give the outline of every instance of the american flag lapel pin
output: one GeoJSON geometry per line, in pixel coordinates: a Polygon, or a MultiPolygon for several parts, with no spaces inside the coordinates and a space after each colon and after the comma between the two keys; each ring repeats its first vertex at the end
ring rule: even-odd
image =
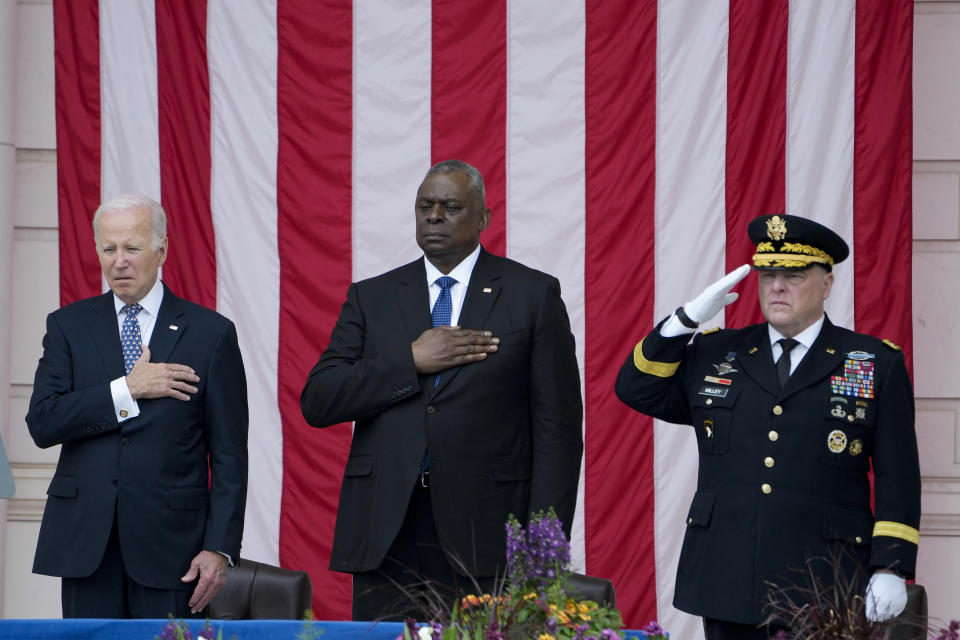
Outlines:
{"type": "Polygon", "coordinates": [[[492,291],[492,289],[488,287],[484,287],[482,291],[484,292],[482,293],[491,293],[492,291]]]}
{"type": "Polygon", "coordinates": [[[178,330],[178,326],[176,325],[171,324],[168,328],[171,330],[176,331],[178,330]]]}

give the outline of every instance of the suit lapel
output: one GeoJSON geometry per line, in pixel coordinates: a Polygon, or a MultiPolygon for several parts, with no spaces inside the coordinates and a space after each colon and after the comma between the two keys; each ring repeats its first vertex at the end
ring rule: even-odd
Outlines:
{"type": "MultiPolygon", "coordinates": [[[[481,252],[471,274],[460,315],[457,324],[465,329],[481,329],[485,327],[487,319],[500,293],[501,285],[501,273],[496,268],[495,261],[490,254],[481,248],[481,252]]],[[[460,372],[463,367],[455,367],[444,372],[441,376],[440,382],[434,392],[439,393],[460,372]]]]}
{"type": "Polygon", "coordinates": [[[406,328],[408,341],[413,342],[426,330],[432,327],[429,304],[429,296],[426,281],[426,273],[422,258],[401,268],[398,272],[398,286],[396,290],[397,302],[400,314],[406,328]]]}
{"type": "Polygon", "coordinates": [[[108,292],[93,300],[91,307],[92,319],[90,323],[90,329],[96,349],[109,378],[114,379],[124,375],[125,371],[123,357],[123,349],[120,341],[118,321],[112,292],[108,292]]]}
{"type": "Polygon", "coordinates": [[[471,276],[458,323],[462,328],[479,329],[484,327],[491,311],[500,293],[501,284],[501,274],[496,268],[495,262],[489,254],[481,248],[481,252],[471,276]]]}
{"type": "Polygon", "coordinates": [[[782,395],[785,397],[810,386],[827,376],[838,367],[843,357],[840,341],[840,331],[825,317],[823,326],[816,340],[788,380],[782,395]]]}
{"type": "Polygon", "coordinates": [[[182,300],[173,294],[164,283],[164,293],[163,298],[148,346],[151,352],[151,362],[167,362],[170,357],[175,346],[187,328],[188,321],[185,311],[185,306],[182,300]]]}
{"type": "Polygon", "coordinates": [[[780,391],[772,358],[772,354],[766,324],[759,324],[746,329],[741,336],[736,354],[736,362],[740,364],[745,374],[767,391],[774,395],[779,395],[780,391]]]}

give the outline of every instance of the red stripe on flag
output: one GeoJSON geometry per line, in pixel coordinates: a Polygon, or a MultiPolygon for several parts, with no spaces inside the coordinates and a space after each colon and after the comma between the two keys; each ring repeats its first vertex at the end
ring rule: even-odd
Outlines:
{"type": "Polygon", "coordinates": [[[853,193],[854,227],[855,321],[856,331],[889,338],[904,347],[908,368],[912,371],[912,84],[913,2],[909,0],[858,0],[856,10],[854,184],[853,193]]]}
{"type": "Polygon", "coordinates": [[[486,203],[493,213],[490,225],[483,233],[482,242],[486,249],[498,255],[506,255],[506,103],[507,87],[506,0],[434,0],[432,7],[432,83],[431,95],[432,163],[457,157],[475,166],[483,173],[486,189],[486,203]]]}
{"type": "Polygon", "coordinates": [[[210,201],[211,146],[209,82],[206,45],[206,2],[180,2],[176,0],[155,0],[158,88],[159,142],[162,202],[171,220],[168,230],[171,251],[163,269],[163,280],[179,295],[209,308],[217,307],[216,287],[217,277],[214,233],[210,201]]]}
{"type": "Polygon", "coordinates": [[[101,293],[101,274],[96,254],[91,250],[94,245],[94,237],[91,225],[93,215],[100,202],[100,170],[101,156],[100,111],[99,10],[98,0],[54,0],[55,85],[59,235],[60,305],[101,293]]]}
{"type": "MultiPolygon", "coordinates": [[[[727,84],[726,207],[726,266],[728,272],[749,261],[755,250],[746,232],[749,221],[760,215],[785,212],[785,174],[787,43],[789,4],[787,0],[759,3],[754,0],[731,0],[729,22],[727,84]]],[[[737,287],[745,303],[726,307],[725,326],[740,327],[764,321],[758,305],[752,302],[757,299],[757,279],[749,277],[737,287]]]]}
{"type": "Polygon", "coordinates": [[[588,0],[586,7],[586,93],[585,408],[586,412],[585,531],[587,573],[612,579],[617,588],[618,603],[627,627],[636,628],[656,617],[652,420],[627,408],[611,392],[620,365],[653,316],[656,83],[656,2],[588,0]]]}
{"type": "Polygon", "coordinates": [[[314,588],[313,613],[317,619],[350,619],[351,581],[348,575],[328,571],[341,478],[352,434],[346,425],[316,431],[304,424],[298,400],[307,374],[325,346],[352,277],[351,219],[352,201],[352,9],[341,1],[281,0],[278,7],[278,240],[280,259],[280,285],[279,406],[283,419],[283,449],[284,471],[280,526],[280,561],[283,566],[308,570],[314,588]]]}

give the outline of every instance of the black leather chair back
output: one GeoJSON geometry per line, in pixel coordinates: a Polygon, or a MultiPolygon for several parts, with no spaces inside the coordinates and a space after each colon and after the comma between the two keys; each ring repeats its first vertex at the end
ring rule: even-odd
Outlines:
{"type": "Polygon", "coordinates": [[[234,567],[228,568],[226,584],[209,605],[208,614],[211,619],[232,620],[259,619],[303,619],[307,610],[311,608],[312,587],[308,574],[302,571],[289,570],[258,562],[240,558],[234,567]]]}

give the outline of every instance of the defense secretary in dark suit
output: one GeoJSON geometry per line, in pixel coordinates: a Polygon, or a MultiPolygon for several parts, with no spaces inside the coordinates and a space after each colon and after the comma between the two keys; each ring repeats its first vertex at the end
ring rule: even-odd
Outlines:
{"type": "Polygon", "coordinates": [[[300,403],[307,423],[319,427],[356,420],[342,485],[330,569],[354,574],[353,619],[400,616],[405,597],[391,582],[409,585],[424,577],[446,590],[474,588],[461,572],[487,582],[505,567],[505,521],[511,512],[525,522],[530,513],[553,506],[569,532],[575,507],[582,446],[582,401],[573,337],[557,279],[483,250],[478,241],[492,214],[485,206],[482,176],[474,167],[459,161],[445,161],[430,168],[418,191],[415,204],[416,237],[425,257],[374,278],[352,284],[327,347],[308,376],[300,403]]]}
{"type": "MultiPolygon", "coordinates": [[[[699,450],[698,485],[689,512],[677,574],[674,603],[678,609],[703,617],[707,639],[767,639],[775,629],[760,628],[770,588],[809,587],[801,576],[811,572],[824,592],[837,584],[831,557],[839,553],[838,572],[855,587],[846,597],[863,596],[866,617],[876,622],[898,615],[907,603],[904,579],[914,575],[919,535],[920,481],[912,390],[901,350],[893,343],[833,325],[823,310],[834,280],[833,267],[850,253],[844,240],[830,229],[800,216],[770,215],[752,220],[747,231],[756,246],[752,268],[757,271],[760,308],[767,322],[740,329],[693,332],[739,296],[729,290],[752,270],[747,264],[730,273],[657,325],[633,350],[619,373],[616,394],[634,409],[672,423],[692,425],[699,450]],[[872,508],[869,469],[874,471],[876,502],[872,508]]],[[[793,602],[806,603],[806,597],[792,590],[793,602]]]]}
{"type": "Polygon", "coordinates": [[[34,572],[62,577],[63,617],[160,618],[200,613],[222,586],[229,558],[239,558],[246,495],[248,418],[245,376],[234,325],[221,315],[175,296],[157,277],[167,255],[166,218],[160,204],[139,196],[120,196],[101,205],[93,219],[97,253],[110,293],[72,303],[50,314],[26,422],[37,446],[62,445],[59,461],[49,489],[35,557],[34,572]]]}

